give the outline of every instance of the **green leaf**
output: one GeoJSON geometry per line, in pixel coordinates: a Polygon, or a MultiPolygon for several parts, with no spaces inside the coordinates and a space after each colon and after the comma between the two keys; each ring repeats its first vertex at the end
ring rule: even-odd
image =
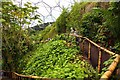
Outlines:
{"type": "Polygon", "coordinates": [[[0,22],[5,22],[5,19],[0,19],[0,22]]]}

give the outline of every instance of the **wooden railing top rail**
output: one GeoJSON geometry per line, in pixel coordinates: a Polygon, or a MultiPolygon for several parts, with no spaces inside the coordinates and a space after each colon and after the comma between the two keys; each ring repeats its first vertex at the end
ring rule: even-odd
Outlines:
{"type": "Polygon", "coordinates": [[[120,55],[117,54],[102,47],[97,44],[89,39],[85,37],[77,35],[71,34],[69,34],[76,37],[85,39],[92,44],[102,50],[111,55],[115,55],[116,58],[115,58],[108,68],[108,70],[101,76],[100,80],[104,80],[102,79],[107,80],[108,80],[117,66],[120,61],[120,55]]]}
{"type": "Polygon", "coordinates": [[[102,75],[100,80],[104,80],[102,79],[107,80],[108,80],[117,66],[118,62],[119,64],[120,59],[120,55],[116,54],[116,57],[108,68],[108,70],[102,75]]]}
{"type": "Polygon", "coordinates": [[[11,73],[11,77],[9,77],[14,79],[15,77],[15,79],[19,77],[19,78],[23,78],[32,79],[30,78],[36,79],[40,79],[45,80],[43,79],[48,80],[50,80],[44,77],[35,76],[29,75],[17,74],[19,73],[8,71],[0,70],[0,72],[11,73]]]}
{"type": "Polygon", "coordinates": [[[21,77],[27,78],[31,78],[40,79],[45,77],[33,76],[29,75],[25,75],[19,74],[15,72],[11,72],[15,75],[21,77]]]}
{"type": "Polygon", "coordinates": [[[106,52],[111,55],[115,55],[115,53],[104,48],[100,46],[86,37],[81,36],[72,34],[70,34],[70,35],[81,38],[85,39],[90,42],[90,43],[94,45],[100,49],[106,52]]]}

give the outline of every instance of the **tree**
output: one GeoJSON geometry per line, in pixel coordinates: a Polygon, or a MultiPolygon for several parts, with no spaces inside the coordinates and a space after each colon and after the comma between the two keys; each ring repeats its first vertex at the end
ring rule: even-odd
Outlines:
{"type": "Polygon", "coordinates": [[[18,62],[21,57],[25,54],[32,49],[32,42],[30,38],[29,39],[28,31],[23,29],[23,27],[29,26],[30,25],[30,21],[38,19],[38,15],[32,15],[35,11],[38,8],[36,7],[32,7],[30,3],[26,3],[24,8],[20,7],[19,8],[16,4],[15,6],[12,2],[2,2],[2,18],[0,20],[2,23],[2,28],[1,26],[2,32],[2,51],[3,55],[2,53],[3,61],[3,69],[6,70],[17,70],[18,62]]]}

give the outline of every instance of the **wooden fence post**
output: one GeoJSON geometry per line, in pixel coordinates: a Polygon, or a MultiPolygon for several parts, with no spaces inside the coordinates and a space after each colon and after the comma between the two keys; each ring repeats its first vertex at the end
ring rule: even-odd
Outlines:
{"type": "Polygon", "coordinates": [[[91,54],[91,44],[89,42],[88,49],[88,60],[90,60],[91,54]]]}
{"type": "Polygon", "coordinates": [[[84,41],[86,40],[83,40],[82,45],[83,53],[84,55],[84,41]]]}
{"type": "Polygon", "coordinates": [[[100,72],[100,71],[101,67],[100,69],[101,65],[101,57],[102,59],[101,49],[99,47],[99,51],[98,62],[98,72],[100,72]]]}
{"type": "Polygon", "coordinates": [[[13,72],[11,72],[12,76],[11,78],[14,79],[15,77],[13,72]]]}

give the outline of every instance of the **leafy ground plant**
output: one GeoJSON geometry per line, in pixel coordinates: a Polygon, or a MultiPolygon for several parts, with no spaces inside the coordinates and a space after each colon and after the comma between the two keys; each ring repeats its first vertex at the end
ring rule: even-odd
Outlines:
{"type": "Polygon", "coordinates": [[[93,77],[95,73],[96,72],[88,62],[79,60],[80,59],[75,56],[79,53],[79,52],[76,47],[73,46],[69,47],[66,45],[68,43],[64,40],[54,40],[54,39],[50,41],[39,46],[38,47],[34,52],[31,53],[34,53],[30,58],[28,62],[27,62],[23,71],[24,74],[29,75],[35,75],[43,77],[52,78],[71,78],[73,79],[78,78],[82,78],[82,79],[86,78],[93,77]]]}

